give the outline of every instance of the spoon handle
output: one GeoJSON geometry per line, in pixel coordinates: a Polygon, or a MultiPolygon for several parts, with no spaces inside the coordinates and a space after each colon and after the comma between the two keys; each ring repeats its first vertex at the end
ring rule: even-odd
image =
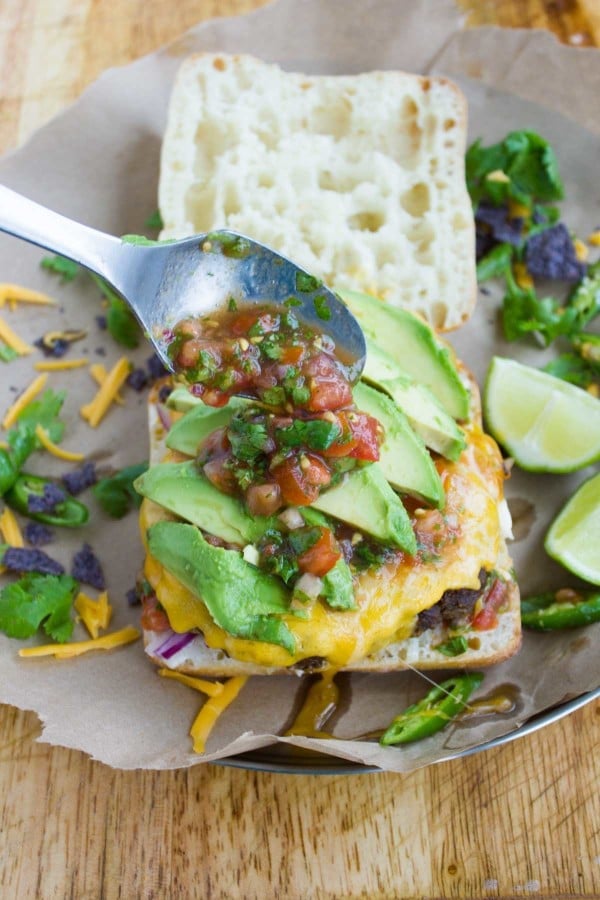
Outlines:
{"type": "Polygon", "coordinates": [[[122,245],[119,239],[76,222],[49,209],[0,184],[0,230],[75,261],[102,276],[107,275],[112,267],[111,263],[122,245]]]}

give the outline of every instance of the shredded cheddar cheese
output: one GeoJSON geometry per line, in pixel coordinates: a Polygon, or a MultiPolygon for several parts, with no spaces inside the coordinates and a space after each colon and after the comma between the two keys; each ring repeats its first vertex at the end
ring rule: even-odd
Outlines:
{"type": "Polygon", "coordinates": [[[80,412],[83,418],[87,420],[90,426],[96,428],[114,401],[117,393],[127,378],[131,367],[129,360],[125,357],[121,357],[108,374],[93,400],[88,404],[81,407],[80,412]]]}
{"type": "Polygon", "coordinates": [[[177,671],[166,668],[160,668],[157,673],[162,677],[169,678],[180,682],[187,686],[204,693],[209,696],[214,697],[221,695],[225,686],[220,682],[212,682],[196,677],[186,675],[177,671]]]}
{"type": "MultiPolygon", "coordinates": [[[[104,366],[100,363],[97,363],[90,365],[89,370],[91,375],[98,385],[102,386],[106,380],[108,374],[104,366]]],[[[113,401],[119,405],[124,405],[124,399],[121,393],[117,393],[113,401]]]]}
{"type": "Polygon", "coordinates": [[[32,657],[53,656],[59,659],[64,659],[78,656],[93,650],[110,650],[130,643],[140,638],[140,632],[134,626],[128,626],[120,630],[97,638],[84,641],[61,644],[42,645],[19,649],[19,656],[28,658],[32,657]]]}
{"type": "Polygon", "coordinates": [[[86,455],[80,452],[68,451],[55,444],[51,439],[47,431],[38,423],[34,432],[40,443],[47,451],[56,457],[66,461],[82,461],[86,455]]]}
{"type": "Polygon", "coordinates": [[[8,325],[4,320],[0,318],[0,337],[4,342],[6,344],[19,355],[26,355],[33,352],[33,348],[19,337],[8,325]]]}
{"type": "Polygon", "coordinates": [[[202,707],[195,720],[190,731],[190,735],[193,740],[193,750],[197,753],[204,753],[206,742],[218,718],[236,698],[242,688],[248,680],[248,676],[238,676],[230,679],[223,685],[223,690],[217,697],[210,697],[202,707]]]}
{"type": "Polygon", "coordinates": [[[96,601],[81,591],[77,596],[74,603],[74,607],[89,633],[92,639],[97,639],[99,635],[99,630],[107,628],[112,614],[112,608],[108,600],[108,595],[106,591],[103,591],[96,601]]]}
{"type": "Polygon", "coordinates": [[[76,369],[88,365],[88,358],[77,358],[79,359],[63,360],[42,361],[34,363],[34,368],[39,371],[54,371],[76,369]]]}
{"type": "Polygon", "coordinates": [[[587,240],[590,245],[595,246],[600,246],[600,229],[597,229],[589,235],[587,240]]]}
{"type": "Polygon", "coordinates": [[[17,520],[12,511],[6,506],[0,516],[0,533],[4,541],[11,546],[22,548],[24,545],[23,537],[17,520]]]}
{"type": "Polygon", "coordinates": [[[586,261],[589,255],[589,249],[581,239],[576,238],[573,242],[576,257],[580,261],[586,261]]]}
{"type": "Polygon", "coordinates": [[[529,208],[525,205],[518,202],[510,198],[508,204],[510,218],[526,218],[529,216],[530,212],[529,208]]]}
{"type": "Polygon", "coordinates": [[[13,309],[19,301],[20,302],[41,305],[55,305],[55,301],[47,295],[12,283],[0,283],[0,309],[6,305],[13,309]]]}
{"type": "Polygon", "coordinates": [[[5,429],[12,427],[23,410],[43,389],[47,381],[48,377],[47,372],[36,377],[32,383],[25,389],[8,410],[5,415],[2,424],[5,429]]]}
{"type": "Polygon", "coordinates": [[[532,288],[534,283],[524,263],[516,262],[513,266],[514,277],[519,287],[525,289],[532,288]]]}

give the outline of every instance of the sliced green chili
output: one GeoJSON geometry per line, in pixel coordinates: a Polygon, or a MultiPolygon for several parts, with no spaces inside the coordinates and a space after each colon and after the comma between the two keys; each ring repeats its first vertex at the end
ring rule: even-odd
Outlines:
{"type": "Polygon", "coordinates": [[[409,707],[392,722],[380,739],[380,743],[384,746],[407,743],[420,740],[441,730],[464,709],[471,694],[482,683],[483,675],[479,673],[471,673],[446,680],[435,687],[419,702],[409,707]]]}
{"type": "Polygon", "coordinates": [[[565,591],[547,592],[521,600],[521,617],[522,623],[525,627],[542,631],[549,631],[573,628],[587,625],[600,620],[600,590],[592,591],[572,591],[570,597],[565,598],[565,591]]]}
{"type": "Polygon", "coordinates": [[[76,528],[85,524],[89,517],[89,510],[84,504],[72,497],[66,496],[64,500],[56,504],[52,510],[46,511],[31,511],[29,504],[29,497],[43,498],[44,494],[44,486],[57,484],[53,480],[22,472],[17,478],[11,488],[5,495],[4,500],[11,508],[35,521],[54,526],[76,528]]]}

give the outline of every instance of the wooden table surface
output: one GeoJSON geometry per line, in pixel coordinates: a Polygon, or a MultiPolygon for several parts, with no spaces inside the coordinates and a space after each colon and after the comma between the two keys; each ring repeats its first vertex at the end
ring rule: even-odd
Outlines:
{"type": "MultiPolygon", "coordinates": [[[[592,704],[557,724],[499,749],[404,776],[386,774],[318,777],[265,774],[212,766],[164,773],[113,771],[79,753],[35,743],[40,728],[36,715],[0,707],[0,898],[104,898],[545,897],[600,897],[600,763],[597,748],[600,732],[600,705],[592,704]]],[[[0,0],[0,153],[20,144],[32,131],[70,102],[108,66],[126,63],[172,39],[192,25],[215,15],[238,14],[265,4],[261,0],[0,0]]],[[[571,44],[600,45],[600,0],[461,0],[472,24],[546,27],[571,44]]]]}

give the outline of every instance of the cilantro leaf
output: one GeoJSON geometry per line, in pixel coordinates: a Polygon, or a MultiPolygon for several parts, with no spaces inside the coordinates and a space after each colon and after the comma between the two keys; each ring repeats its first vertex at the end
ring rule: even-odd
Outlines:
{"type": "MultiPolygon", "coordinates": [[[[27,427],[33,432],[39,423],[49,434],[51,439],[55,442],[59,442],[63,437],[65,425],[58,417],[66,396],[66,391],[55,392],[49,389],[43,393],[41,397],[30,402],[21,412],[18,417],[18,426],[27,427]]],[[[36,447],[40,446],[36,438],[36,447]]],[[[9,443],[11,442],[9,432],[9,443]]]]}
{"type": "Polygon", "coordinates": [[[324,321],[330,321],[332,314],[325,295],[318,295],[313,299],[313,304],[318,317],[324,321]]]}
{"type": "Polygon", "coordinates": [[[164,226],[161,214],[159,209],[156,209],[146,220],[144,223],[144,227],[151,229],[161,230],[164,226]]]}
{"type": "Polygon", "coordinates": [[[512,245],[507,243],[500,243],[479,260],[476,271],[478,284],[493,278],[504,276],[510,268],[514,253],[514,249],[512,245]]]}
{"type": "Polygon", "coordinates": [[[89,274],[108,302],[108,306],[106,314],[106,321],[107,329],[116,342],[128,348],[134,348],[138,346],[140,341],[140,328],[135,317],[126,303],[111,287],[105,280],[93,273],[89,274]]]}
{"type": "Polygon", "coordinates": [[[139,507],[141,503],[141,497],[134,489],[133,482],[147,470],[148,466],[147,462],[144,462],[125,467],[112,476],[99,480],[92,490],[103,510],[110,516],[117,519],[123,518],[130,509],[139,507]]]}
{"type": "Polygon", "coordinates": [[[474,207],[485,197],[497,206],[511,199],[524,205],[531,209],[536,201],[554,202],[563,198],[563,187],[555,154],[548,142],[533,131],[522,130],[509,133],[503,141],[489,147],[483,147],[479,139],[469,147],[465,158],[467,185],[474,207]],[[503,173],[506,179],[488,178],[495,172],[503,173]]]}
{"type": "Polygon", "coordinates": [[[124,243],[141,246],[160,246],[165,244],[174,243],[175,239],[156,240],[148,238],[146,236],[135,234],[126,234],[121,236],[121,241],[124,243]]]}
{"type": "MultiPolygon", "coordinates": [[[[227,431],[227,436],[230,442],[233,455],[240,460],[251,463],[256,462],[262,454],[272,449],[272,441],[268,434],[265,421],[251,422],[241,414],[236,414],[232,418],[227,431]]],[[[248,414],[252,415],[251,409],[248,414]]]]}
{"type": "Polygon", "coordinates": [[[315,450],[326,450],[340,437],[342,430],[338,423],[319,419],[304,421],[296,418],[290,426],[276,430],[275,437],[277,444],[284,447],[295,447],[304,445],[315,450]]]}
{"type": "Polygon", "coordinates": [[[449,657],[455,657],[462,654],[468,650],[468,643],[466,637],[462,636],[458,636],[434,647],[441,653],[449,657]]]}
{"type": "Polygon", "coordinates": [[[60,255],[44,256],[40,263],[41,267],[60,277],[61,283],[67,283],[73,281],[81,267],[74,261],[60,255]]]}
{"type": "Polygon", "coordinates": [[[544,367],[544,371],[573,384],[585,389],[593,382],[595,377],[600,377],[600,364],[594,365],[589,363],[576,353],[563,353],[549,363],[544,367]]]}
{"type": "Polygon", "coordinates": [[[15,350],[7,345],[0,344],[0,361],[5,362],[9,362],[14,359],[20,355],[15,350]]]}
{"type": "Polygon", "coordinates": [[[0,630],[10,637],[25,639],[33,635],[41,625],[47,635],[57,642],[66,642],[73,632],[73,621],[70,615],[72,604],[79,585],[71,576],[61,575],[40,575],[31,573],[17,581],[9,584],[0,591],[0,630]]]}

